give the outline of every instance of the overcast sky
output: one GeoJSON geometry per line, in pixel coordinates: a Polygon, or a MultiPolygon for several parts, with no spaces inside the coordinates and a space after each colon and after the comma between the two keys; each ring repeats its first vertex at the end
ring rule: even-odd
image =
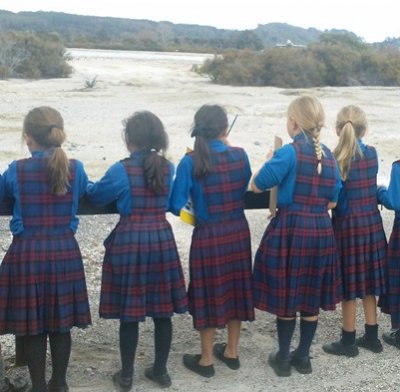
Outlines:
{"type": "Polygon", "coordinates": [[[398,7],[398,0],[252,0],[117,0],[110,1],[67,0],[0,0],[0,9],[16,12],[23,11],[57,11],[75,14],[88,15],[121,17],[135,19],[147,19],[155,21],[169,21],[175,23],[182,23],[214,26],[219,28],[236,29],[240,30],[256,28],[258,24],[265,24],[273,22],[280,22],[306,28],[314,27],[320,30],[333,29],[345,29],[353,32],[368,42],[375,42],[382,41],[388,37],[400,37],[400,27],[398,7]]]}

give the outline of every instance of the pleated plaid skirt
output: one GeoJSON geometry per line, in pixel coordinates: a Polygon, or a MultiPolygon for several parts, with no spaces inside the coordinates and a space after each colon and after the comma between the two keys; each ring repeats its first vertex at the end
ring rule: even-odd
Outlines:
{"type": "Polygon", "coordinates": [[[187,309],[187,296],[183,274],[179,257],[171,226],[165,218],[157,220],[151,219],[130,217],[126,218],[122,217],[120,221],[105,241],[105,253],[103,265],[100,306],[100,317],[118,319],[125,322],[144,321],[146,317],[163,318],[170,317],[175,313],[184,313],[187,309]]]}
{"type": "Polygon", "coordinates": [[[193,318],[194,327],[198,330],[209,328],[224,328],[230,320],[250,321],[254,320],[254,311],[252,295],[251,250],[249,226],[244,216],[227,222],[209,223],[196,226],[193,232],[190,254],[189,310],[193,318]]]}
{"type": "Polygon", "coordinates": [[[380,296],[378,304],[383,312],[391,315],[392,323],[392,328],[400,329],[400,214],[398,214],[395,219],[387,250],[386,267],[386,278],[387,290],[386,294],[380,296]]]}
{"type": "Polygon", "coordinates": [[[292,316],[301,311],[317,315],[320,308],[326,310],[334,310],[336,305],[341,299],[341,284],[340,267],[334,235],[330,219],[327,213],[296,212],[285,209],[280,209],[277,215],[269,224],[264,234],[255,258],[253,277],[255,307],[281,317],[292,316]]]}
{"type": "Polygon", "coordinates": [[[333,218],[332,222],[341,262],[343,285],[343,295],[345,300],[351,300],[357,298],[364,298],[368,295],[382,295],[385,291],[385,269],[386,239],[382,221],[379,211],[356,213],[333,218]]]}
{"type": "Polygon", "coordinates": [[[72,232],[63,235],[41,236],[15,236],[0,266],[0,335],[9,333],[22,336],[53,332],[67,332],[74,326],[83,328],[91,324],[91,319],[82,258],[78,244],[72,232]]]}

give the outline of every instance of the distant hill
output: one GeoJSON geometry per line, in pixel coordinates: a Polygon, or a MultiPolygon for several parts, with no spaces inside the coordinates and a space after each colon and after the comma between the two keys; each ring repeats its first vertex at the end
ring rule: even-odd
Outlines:
{"type": "Polygon", "coordinates": [[[229,48],[243,48],[260,49],[282,43],[289,40],[295,44],[305,45],[318,41],[319,37],[322,32],[314,28],[306,29],[289,25],[284,23],[271,23],[263,25],[259,25],[256,29],[243,31],[222,29],[208,26],[181,24],[176,24],[169,22],[156,22],[148,20],[141,20],[118,18],[75,15],[56,12],[23,12],[15,13],[0,10],[0,33],[12,30],[17,31],[25,31],[57,33],[64,44],[68,47],[98,48],[105,49],[148,50],[170,51],[174,50],[203,52],[210,51],[218,51],[229,48]]]}

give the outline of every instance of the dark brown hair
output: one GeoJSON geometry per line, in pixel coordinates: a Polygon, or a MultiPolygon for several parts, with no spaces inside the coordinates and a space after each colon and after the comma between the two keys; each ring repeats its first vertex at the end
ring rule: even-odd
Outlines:
{"type": "Polygon", "coordinates": [[[126,145],[140,151],[145,151],[145,156],[143,162],[143,167],[145,179],[148,187],[153,190],[156,194],[161,194],[165,192],[164,177],[165,152],[168,146],[168,136],[161,121],[156,115],[149,111],[136,112],[130,117],[124,121],[124,134],[126,145]]]}
{"type": "Polygon", "coordinates": [[[69,161],[67,156],[61,146],[66,138],[64,130],[64,122],[60,113],[51,107],[43,106],[32,109],[26,116],[23,125],[23,130],[24,134],[29,135],[37,144],[46,149],[54,149],[48,161],[48,177],[52,192],[58,195],[62,195],[66,193],[69,179],[69,161]]]}
{"type": "Polygon", "coordinates": [[[195,138],[193,159],[194,169],[194,174],[195,178],[202,178],[210,174],[212,169],[211,165],[210,152],[208,144],[208,140],[215,139],[223,135],[228,126],[228,121],[226,111],[222,106],[216,105],[204,105],[195,113],[194,120],[194,124],[191,131],[191,136],[195,138]]]}

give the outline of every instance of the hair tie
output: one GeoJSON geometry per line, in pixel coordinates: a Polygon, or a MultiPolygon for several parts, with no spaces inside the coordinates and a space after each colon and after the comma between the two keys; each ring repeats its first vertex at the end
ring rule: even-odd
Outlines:
{"type": "Polygon", "coordinates": [[[45,133],[46,131],[49,135],[50,134],[53,128],[60,128],[56,125],[51,125],[49,126],[45,129],[45,133]]]}
{"type": "Polygon", "coordinates": [[[353,127],[354,126],[351,120],[349,120],[345,122],[343,126],[343,128],[346,124],[350,123],[353,127]]]}
{"type": "Polygon", "coordinates": [[[158,151],[154,148],[152,148],[151,147],[150,152],[156,152],[158,151]]]}
{"type": "Polygon", "coordinates": [[[191,137],[207,137],[209,133],[209,128],[207,128],[203,126],[195,126],[193,129],[192,134],[191,132],[191,137]]]}

